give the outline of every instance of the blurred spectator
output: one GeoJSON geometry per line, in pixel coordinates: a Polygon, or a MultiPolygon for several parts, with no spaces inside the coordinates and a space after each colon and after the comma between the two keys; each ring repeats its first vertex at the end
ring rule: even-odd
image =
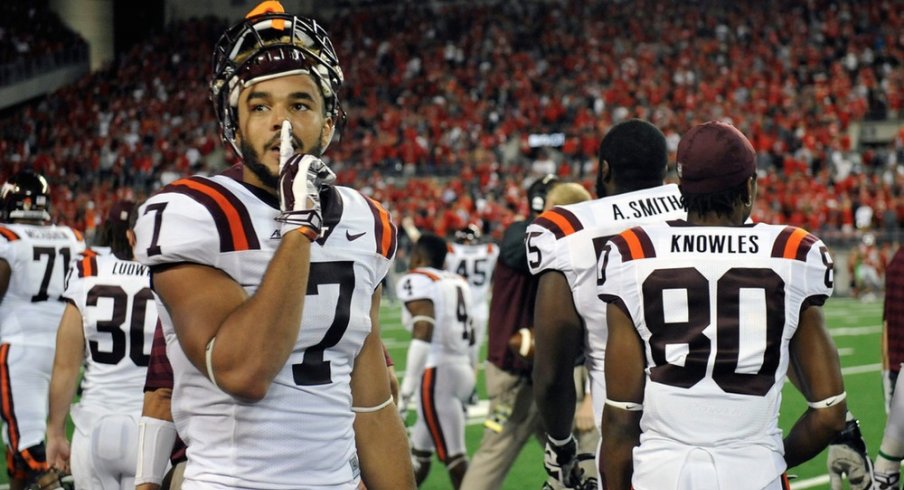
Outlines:
{"type": "MultiPolygon", "coordinates": [[[[525,214],[523,185],[534,162],[528,134],[565,134],[551,172],[580,178],[590,189],[598,140],[613,123],[628,117],[650,118],[674,143],[693,123],[713,119],[729,120],[747,134],[756,147],[764,192],[758,196],[756,220],[802,225],[827,239],[856,237],[855,211],[870,208],[869,228],[897,229],[904,219],[900,162],[904,162],[904,129],[893,144],[877,148],[855,148],[847,132],[857,120],[904,116],[904,16],[895,2],[748,0],[708,4],[703,10],[697,2],[585,2],[570,0],[560,2],[410,3],[339,9],[327,24],[330,31],[343,32],[343,43],[335,48],[347,69],[343,99],[348,118],[328,161],[343,183],[366,189],[399,219],[410,215],[422,230],[442,234],[466,222],[483,222],[484,232],[498,240],[509,223],[525,214]]],[[[168,181],[190,173],[209,173],[235,161],[231,150],[220,145],[216,121],[207,100],[203,70],[222,22],[211,18],[182,21],[71,86],[0,117],[0,179],[29,163],[50,177],[55,191],[68,197],[53,210],[55,219],[86,229],[90,223],[87,202],[94,201],[94,216],[103,216],[114,199],[139,199],[168,181]]],[[[0,39],[20,38],[30,11],[46,12],[45,1],[0,5],[0,39]]],[[[17,43],[2,43],[0,47],[18,61],[17,43]]],[[[65,28],[35,38],[61,40],[65,28]]],[[[39,14],[39,20],[53,24],[52,15],[39,14]]]]}

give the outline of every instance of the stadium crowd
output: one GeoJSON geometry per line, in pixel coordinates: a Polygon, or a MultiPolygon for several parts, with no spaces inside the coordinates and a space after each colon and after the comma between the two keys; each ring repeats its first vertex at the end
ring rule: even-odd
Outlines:
{"type": "Polygon", "coordinates": [[[88,46],[84,39],[67,27],[57,15],[50,13],[46,0],[39,0],[32,2],[5,2],[0,5],[0,87],[35,76],[64,64],[88,60],[88,46]]]}
{"type": "MultiPolygon", "coordinates": [[[[895,232],[904,221],[903,174],[904,130],[890,146],[860,149],[847,133],[852,122],[904,115],[904,18],[891,1],[852,2],[775,0],[767,2],[519,2],[381,6],[339,12],[325,23],[342,39],[337,48],[348,83],[342,98],[348,119],[329,155],[340,181],[368,190],[391,210],[396,221],[411,216],[419,228],[445,234],[473,221],[495,238],[524,210],[524,188],[537,176],[550,171],[592,187],[597,143],[610,126],[628,117],[647,118],[665,131],[674,155],[681,132],[699,120],[726,119],[750,136],[758,153],[762,189],[754,220],[800,225],[823,234],[869,228],[895,232]],[[531,135],[563,135],[549,148],[531,147],[531,135]]],[[[112,64],[36,102],[16,108],[0,119],[0,179],[28,164],[49,176],[58,196],[54,218],[90,233],[114,200],[141,197],[184,174],[214,172],[234,162],[234,156],[218,142],[218,127],[206,96],[207,60],[224,21],[208,19],[174,23],[163,33],[119,57],[112,64]]]]}

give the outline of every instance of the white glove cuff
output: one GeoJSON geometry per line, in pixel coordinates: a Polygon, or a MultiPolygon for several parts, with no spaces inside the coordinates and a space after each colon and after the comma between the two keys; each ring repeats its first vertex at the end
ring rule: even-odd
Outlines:
{"type": "Polygon", "coordinates": [[[135,479],[135,485],[150,483],[159,485],[162,481],[177,434],[174,422],[143,416],[139,420],[139,447],[135,479]]]}

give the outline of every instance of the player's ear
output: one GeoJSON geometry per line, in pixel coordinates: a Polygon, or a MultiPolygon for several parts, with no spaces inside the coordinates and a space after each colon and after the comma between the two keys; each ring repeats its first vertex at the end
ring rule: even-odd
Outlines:
{"type": "Polygon", "coordinates": [[[749,199],[749,201],[751,204],[756,201],[757,187],[757,179],[755,175],[749,178],[747,184],[747,188],[749,199]]]}
{"type": "Polygon", "coordinates": [[[129,229],[130,230],[126,230],[126,235],[127,241],[130,247],[130,248],[134,249],[135,246],[137,241],[136,236],[133,230],[129,229]]]}
{"type": "Polygon", "coordinates": [[[321,134],[321,139],[320,143],[321,147],[325,149],[331,142],[335,131],[335,125],[334,121],[332,117],[326,117],[323,124],[321,134]]]}
{"type": "Polygon", "coordinates": [[[611,168],[609,165],[607,160],[604,159],[599,162],[600,168],[600,177],[603,182],[607,182],[611,181],[612,175],[611,168]]]}

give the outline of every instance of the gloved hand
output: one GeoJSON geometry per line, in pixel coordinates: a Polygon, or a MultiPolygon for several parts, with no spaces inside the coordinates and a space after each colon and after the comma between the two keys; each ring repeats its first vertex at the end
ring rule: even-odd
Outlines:
{"type": "Polygon", "coordinates": [[[282,237],[294,230],[300,231],[313,241],[319,237],[322,226],[319,192],[322,186],[335,181],[335,174],[318,158],[312,155],[294,154],[291,133],[291,123],[284,121],[281,132],[279,185],[278,192],[282,214],[276,219],[282,223],[282,237]]]}
{"type": "Polygon", "coordinates": [[[468,398],[467,403],[468,406],[476,406],[479,402],[479,395],[477,391],[476,386],[472,391],[468,398]]]}
{"type": "Polygon", "coordinates": [[[874,476],[875,483],[874,490],[900,490],[900,472],[888,473],[884,473],[876,472],[874,476]]]}
{"type": "Polygon", "coordinates": [[[832,490],[842,490],[843,476],[847,479],[852,490],[868,490],[872,488],[873,482],[873,466],[868,454],[866,446],[859,428],[859,422],[852,418],[847,421],[846,427],[829,446],[827,464],[832,490]]]}
{"type": "Polygon", "coordinates": [[[398,407],[399,413],[403,421],[407,418],[407,414],[414,394],[410,393],[406,394],[402,393],[400,396],[400,402],[398,407]]]}
{"type": "Polygon", "coordinates": [[[583,469],[578,465],[579,461],[577,457],[577,446],[576,441],[573,435],[569,435],[569,437],[563,444],[557,444],[548,435],[544,451],[544,466],[547,474],[565,488],[574,488],[581,484],[581,478],[583,474],[583,469]]]}

